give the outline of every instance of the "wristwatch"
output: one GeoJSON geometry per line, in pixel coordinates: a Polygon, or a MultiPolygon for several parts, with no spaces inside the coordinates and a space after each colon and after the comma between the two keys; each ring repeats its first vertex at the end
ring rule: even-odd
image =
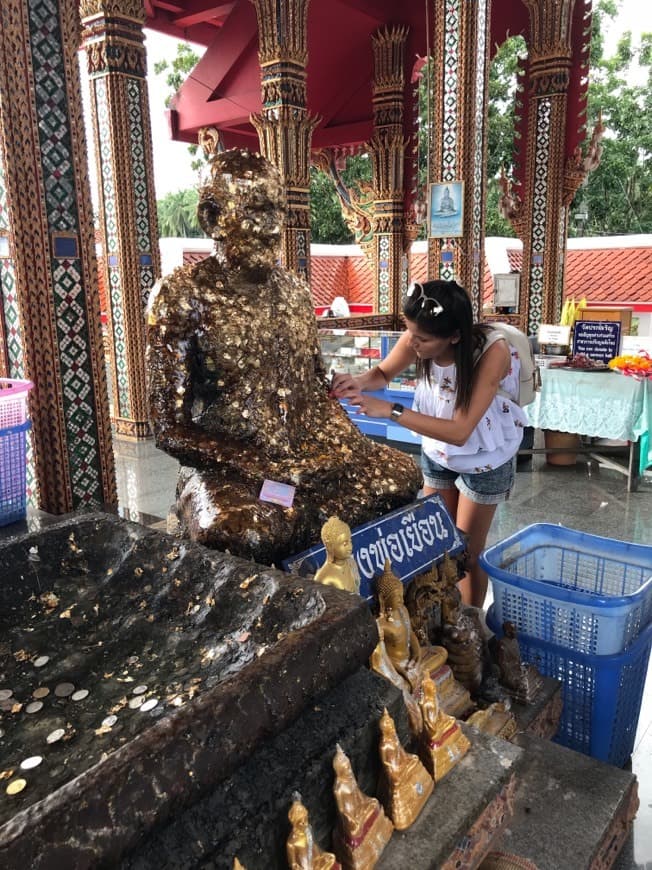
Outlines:
{"type": "Polygon", "coordinates": [[[405,409],[403,405],[399,403],[394,403],[391,410],[390,415],[392,419],[397,420],[401,417],[405,409]]]}

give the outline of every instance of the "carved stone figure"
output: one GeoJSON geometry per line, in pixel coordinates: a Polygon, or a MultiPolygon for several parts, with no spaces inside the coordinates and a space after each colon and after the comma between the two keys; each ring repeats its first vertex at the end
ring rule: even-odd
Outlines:
{"type": "Polygon", "coordinates": [[[417,756],[406,752],[399,740],[393,720],[385,708],[380,720],[381,737],[380,742],[380,757],[382,767],[379,788],[382,803],[397,830],[405,830],[414,822],[423,808],[434,787],[433,779],[417,756]]]}
{"type": "Polygon", "coordinates": [[[484,644],[479,623],[471,614],[472,608],[464,608],[460,601],[456,604],[452,599],[444,600],[443,609],[444,626],[442,642],[448,652],[448,661],[455,677],[472,695],[478,690],[482,683],[484,667],[484,644]]]}
{"type": "Polygon", "coordinates": [[[348,757],[338,744],[333,761],[335,780],[333,789],[338,812],[338,822],[333,835],[333,846],[344,870],[371,870],[377,862],[385,846],[390,840],[394,827],[391,821],[385,814],[380,802],[375,798],[366,796],[359,788],[348,757]]]}
{"type": "Polygon", "coordinates": [[[434,682],[427,677],[422,684],[422,697],[420,701],[423,723],[423,729],[420,741],[420,757],[436,783],[440,781],[449,771],[468,751],[470,743],[455,718],[446,714],[440,707],[434,682]]]}
{"type": "Polygon", "coordinates": [[[421,474],[411,456],[365,438],[329,391],[309,288],[294,274],[280,267],[280,232],[285,210],[279,174],[266,159],[239,149],[211,154],[211,179],[200,191],[198,217],[203,229],[216,241],[215,253],[198,263],[178,268],[153,289],[148,308],[148,383],[151,417],[158,446],[181,461],[176,504],[180,533],[204,544],[270,565],[313,545],[327,516],[344,516],[356,526],[414,500],[421,483],[421,474]],[[295,487],[292,507],[258,499],[265,479],[295,487]]]}
{"type": "Polygon", "coordinates": [[[522,663],[515,624],[506,620],[503,624],[504,636],[496,642],[496,658],[500,673],[500,682],[514,699],[520,703],[527,704],[532,703],[543,686],[543,680],[537,669],[532,665],[526,665],[522,663]]]}
{"type": "Polygon", "coordinates": [[[352,542],[351,531],[348,525],[335,517],[331,517],[323,526],[321,532],[321,538],[326,550],[326,560],[315,574],[315,580],[326,585],[331,585],[351,592],[360,593],[360,578],[357,566],[352,554],[352,542]]]}
{"type": "Polygon", "coordinates": [[[514,736],[517,730],[517,724],[514,715],[509,708],[509,698],[504,702],[494,702],[484,709],[477,710],[466,720],[468,724],[487,734],[500,737],[509,741],[514,736]]]}
{"type": "Polygon", "coordinates": [[[341,870],[341,865],[333,854],[322,851],[314,840],[312,829],[309,823],[308,811],[303,804],[299,793],[295,793],[288,815],[291,826],[291,830],[287,840],[286,849],[288,863],[290,870],[341,870]]]}

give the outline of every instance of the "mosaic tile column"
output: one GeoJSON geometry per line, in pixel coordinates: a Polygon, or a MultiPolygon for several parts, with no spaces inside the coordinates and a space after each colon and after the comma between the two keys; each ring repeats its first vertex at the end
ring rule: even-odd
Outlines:
{"type": "Polygon", "coordinates": [[[404,59],[407,27],[380,30],[372,38],[374,57],[374,79],[372,85],[374,121],[374,134],[367,146],[371,159],[374,194],[374,260],[376,275],[374,311],[380,314],[398,315],[401,310],[407,272],[404,266],[404,226],[403,193],[405,148],[403,126],[405,76],[404,59]]]}
{"type": "Polygon", "coordinates": [[[8,284],[9,270],[3,272],[3,312],[6,340],[8,323],[16,328],[6,346],[9,369],[18,371],[22,358],[24,375],[35,383],[30,402],[39,508],[57,514],[86,506],[117,503],[101,325],[93,224],[77,56],[79,40],[79,15],[76,0],[2,0],[0,7],[0,132],[4,169],[2,183],[7,206],[3,237],[9,240],[16,305],[8,284]]]}
{"type": "Polygon", "coordinates": [[[527,313],[524,326],[529,334],[535,334],[542,322],[557,323],[561,312],[563,272],[567,216],[563,201],[566,153],[567,103],[572,51],[571,45],[574,0],[554,4],[541,0],[524,0],[530,14],[530,30],[528,76],[526,165],[523,177],[524,228],[520,299],[520,310],[527,313]]]}
{"type": "Polygon", "coordinates": [[[320,119],[308,115],[306,99],[307,31],[307,13],[309,0],[252,0],[256,9],[258,24],[263,107],[260,115],[250,118],[259,135],[261,153],[280,170],[286,193],[288,213],[282,236],[282,263],[309,282],[310,278],[310,213],[309,206],[310,160],[312,134],[320,119]]]}
{"type": "Polygon", "coordinates": [[[144,439],[152,434],[149,419],[145,370],[145,349],[146,339],[144,310],[149,292],[160,272],[157,220],[143,27],[145,16],[142,0],[84,0],[81,4],[83,46],[86,52],[89,73],[92,122],[95,136],[101,226],[105,252],[104,266],[107,291],[111,378],[113,389],[113,423],[117,434],[144,439]]]}
{"type": "Polygon", "coordinates": [[[430,183],[463,182],[463,234],[460,238],[428,239],[428,275],[430,279],[456,280],[466,288],[471,297],[476,318],[480,314],[482,302],[485,205],[486,144],[488,119],[487,102],[489,57],[489,14],[490,0],[478,0],[472,3],[461,0],[433,0],[431,52],[433,63],[431,140],[429,144],[430,183]]]}

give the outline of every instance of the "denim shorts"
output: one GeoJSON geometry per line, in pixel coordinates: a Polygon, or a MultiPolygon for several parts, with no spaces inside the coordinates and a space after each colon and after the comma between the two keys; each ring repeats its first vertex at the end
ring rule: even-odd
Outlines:
{"type": "Polygon", "coordinates": [[[459,492],[472,501],[479,504],[498,504],[508,499],[514,483],[515,471],[515,458],[511,459],[496,468],[489,471],[476,473],[466,472],[456,472],[443,467],[421,452],[421,467],[423,472],[425,485],[434,489],[443,490],[457,488],[459,492]]]}

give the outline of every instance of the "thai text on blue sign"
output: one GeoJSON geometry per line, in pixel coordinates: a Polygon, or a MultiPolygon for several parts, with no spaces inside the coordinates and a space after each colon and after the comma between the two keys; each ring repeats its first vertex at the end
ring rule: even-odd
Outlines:
{"type": "MultiPolygon", "coordinates": [[[[459,532],[439,495],[433,494],[352,530],[353,555],[357,564],[361,581],[360,594],[366,598],[374,593],[374,578],[382,573],[386,560],[390,562],[393,571],[405,584],[413,577],[426,571],[443,559],[445,552],[454,557],[464,551],[465,546],[459,532]]],[[[326,559],[326,550],[322,543],[281,562],[287,572],[302,575],[314,574],[326,559]]]]}
{"type": "Polygon", "coordinates": [[[598,362],[607,363],[613,358],[619,355],[621,328],[621,323],[617,321],[603,321],[577,320],[574,325],[573,342],[573,354],[582,354],[598,362]]]}

